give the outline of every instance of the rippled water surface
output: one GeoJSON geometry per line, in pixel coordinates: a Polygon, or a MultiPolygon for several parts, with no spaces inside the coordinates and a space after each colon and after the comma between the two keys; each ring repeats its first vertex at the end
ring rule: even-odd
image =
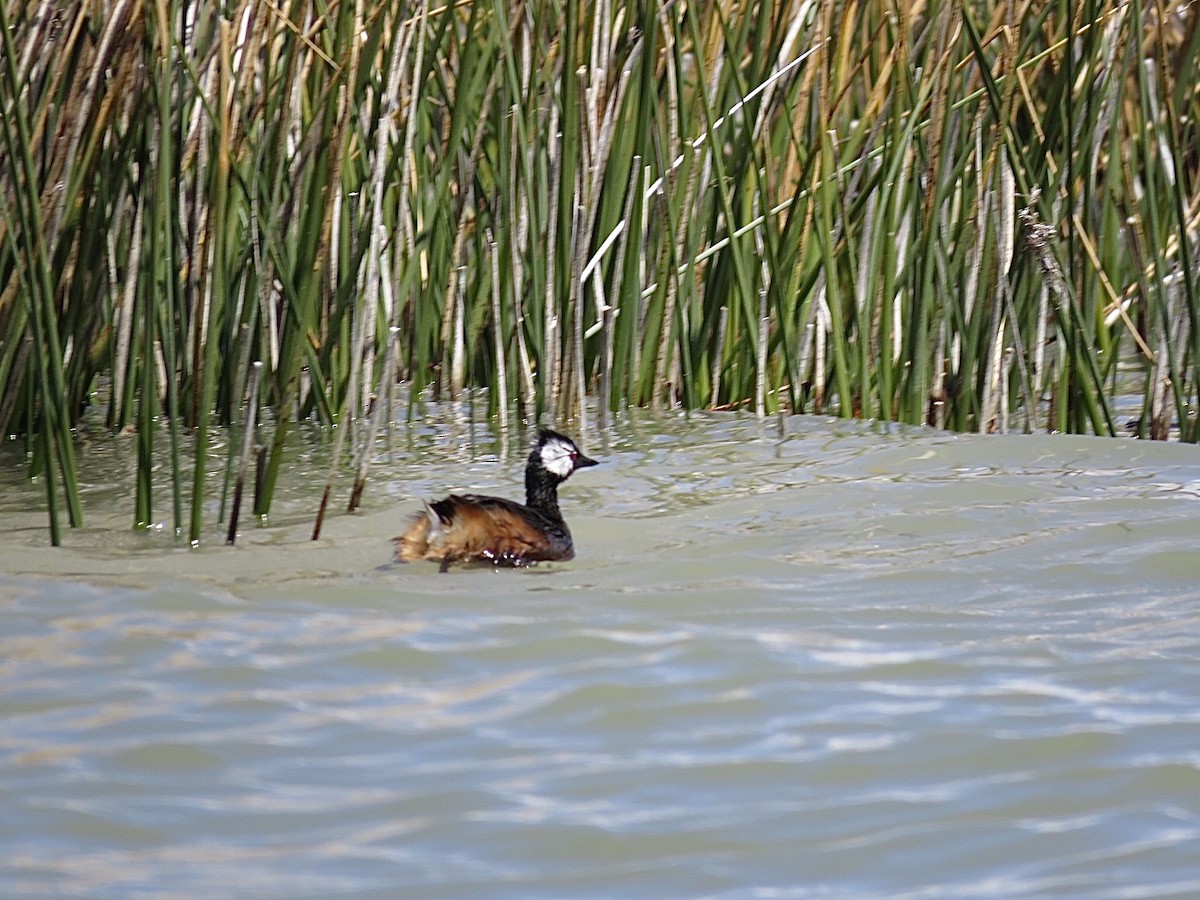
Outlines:
{"type": "Polygon", "coordinates": [[[165,536],[130,533],[133,446],[102,438],[82,452],[89,526],[66,534],[66,548],[48,548],[39,493],[11,454],[2,458],[0,554],[0,895],[516,898],[627,897],[1198,897],[1200,886],[1200,452],[1193,446],[1059,436],[972,437],[800,417],[766,425],[730,414],[658,420],[636,416],[586,447],[606,464],[579,474],[561,492],[579,551],[577,561],[518,572],[390,565],[388,541],[420,499],[452,488],[520,495],[521,436],[505,448],[483,425],[405,430],[373,470],[363,514],[331,516],[318,544],[307,540],[328,457],[315,443],[297,455],[271,528],[247,530],[237,547],[181,551],[165,536]]]}

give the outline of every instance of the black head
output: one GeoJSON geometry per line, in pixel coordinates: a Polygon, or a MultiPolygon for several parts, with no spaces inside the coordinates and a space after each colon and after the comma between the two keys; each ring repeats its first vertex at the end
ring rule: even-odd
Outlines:
{"type": "Polygon", "coordinates": [[[528,468],[550,473],[558,482],[565,481],[576,469],[598,465],[597,461],[585,456],[571,439],[557,432],[547,429],[539,431],[539,437],[529,457],[528,468]]]}

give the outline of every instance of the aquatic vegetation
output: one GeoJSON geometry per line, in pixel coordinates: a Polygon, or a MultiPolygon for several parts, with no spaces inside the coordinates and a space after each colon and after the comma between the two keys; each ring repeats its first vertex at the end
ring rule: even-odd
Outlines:
{"type": "Polygon", "coordinates": [[[20,436],[45,487],[54,542],[63,508],[73,525],[81,520],[70,429],[86,403],[105,403],[109,428],[135,430],[140,470],[134,524],[153,521],[153,467],[168,466],[175,528],[196,542],[205,531],[202,499],[220,461],[208,457],[212,429],[232,428],[223,481],[244,480],[259,428],[265,441],[253,510],[267,516],[289,430],[303,418],[337,426],[330,484],[348,452],[357,455],[353,507],[397,389],[449,398],[485,386],[496,421],[573,418],[581,432],[626,404],[833,413],[980,431],[1048,429],[1113,434],[1115,393],[1142,392],[1139,436],[1197,441],[1200,37],[1195,11],[1184,2],[666,3],[309,3],[137,4],[122,0],[71,6],[0,0],[0,434],[20,436]]]}

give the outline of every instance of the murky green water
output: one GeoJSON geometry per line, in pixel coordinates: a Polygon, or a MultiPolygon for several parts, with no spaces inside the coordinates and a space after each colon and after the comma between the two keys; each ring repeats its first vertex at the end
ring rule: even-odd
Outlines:
{"type": "Polygon", "coordinates": [[[132,446],[101,439],[83,454],[90,520],[60,551],[47,548],[39,494],[7,456],[0,486],[5,505],[0,566],[0,895],[535,898],[600,897],[1200,897],[1200,452],[1194,447],[1071,437],[968,437],[798,417],[779,430],[742,416],[636,417],[586,448],[606,464],[579,474],[561,492],[580,555],[575,562],[525,572],[459,571],[439,577],[435,565],[388,566],[389,540],[418,499],[452,488],[520,494],[521,438],[505,453],[484,426],[427,427],[397,436],[395,456],[375,467],[363,515],[331,517],[318,545],[306,540],[327,462],[315,444],[298,455],[272,528],[247,532],[236,549],[177,550],[165,536],[130,535],[132,446]]]}

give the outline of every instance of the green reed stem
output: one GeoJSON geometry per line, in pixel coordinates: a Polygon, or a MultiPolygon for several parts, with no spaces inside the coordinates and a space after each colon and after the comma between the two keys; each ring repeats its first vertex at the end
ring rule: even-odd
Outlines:
{"type": "MultiPolygon", "coordinates": [[[[918,10],[894,3],[713,5],[499,2],[322,5],[236,1],[218,17],[167,4],[106,0],[42,15],[33,6],[0,8],[0,149],[0,374],[0,429],[26,437],[59,541],[61,511],[79,521],[72,429],[89,395],[107,400],[113,430],[137,426],[136,522],[150,523],[157,472],[169,468],[177,531],[189,501],[188,540],[203,536],[211,450],[221,426],[235,428],[249,387],[249,360],[260,358],[274,438],[256,483],[255,512],[267,515],[298,423],[308,418],[364,446],[369,393],[386,409],[397,377],[407,382],[408,418],[438,413],[421,402],[488,389],[489,413],[504,422],[511,393],[523,418],[586,428],[590,391],[608,413],[628,405],[753,408],[757,414],[826,411],[972,430],[1026,426],[1111,434],[1116,391],[1142,395],[1139,432],[1161,437],[1172,420],[1185,440],[1200,440],[1200,283],[1193,268],[1200,185],[1191,151],[1200,117],[1200,31],[1168,24],[1188,20],[1183,2],[990,5],[933,0],[918,10]],[[185,427],[196,437],[189,491],[181,439],[185,427]]],[[[243,461],[230,439],[221,499],[243,461]]]]}

